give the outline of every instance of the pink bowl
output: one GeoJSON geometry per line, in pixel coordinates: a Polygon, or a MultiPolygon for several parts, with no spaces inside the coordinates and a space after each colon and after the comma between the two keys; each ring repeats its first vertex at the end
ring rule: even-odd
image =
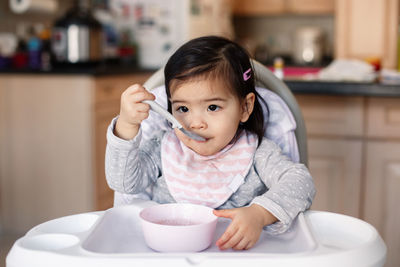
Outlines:
{"type": "Polygon", "coordinates": [[[165,252],[195,252],[203,250],[209,247],[213,239],[217,221],[217,217],[212,213],[213,209],[208,207],[199,205],[182,203],[174,203],[170,204],[163,204],[149,207],[142,210],[139,215],[142,223],[142,228],[145,240],[148,246],[156,251],[165,252]]]}

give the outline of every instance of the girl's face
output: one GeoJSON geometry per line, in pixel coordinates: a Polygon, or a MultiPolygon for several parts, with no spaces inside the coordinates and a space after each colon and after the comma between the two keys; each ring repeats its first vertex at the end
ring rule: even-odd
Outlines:
{"type": "Polygon", "coordinates": [[[171,96],[172,112],[184,128],[197,134],[205,138],[205,141],[197,141],[188,137],[180,131],[175,129],[176,136],[188,147],[200,155],[207,156],[215,154],[225,147],[234,137],[238,128],[239,123],[247,121],[253,109],[255,97],[254,93],[249,93],[245,99],[241,101],[221,80],[204,80],[191,81],[179,84],[176,88],[171,88],[171,96]]]}

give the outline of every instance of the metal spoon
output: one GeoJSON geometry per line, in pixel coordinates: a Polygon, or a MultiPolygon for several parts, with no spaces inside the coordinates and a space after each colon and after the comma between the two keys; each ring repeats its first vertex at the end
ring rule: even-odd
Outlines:
{"type": "Polygon", "coordinates": [[[194,133],[184,129],[183,127],[178,121],[175,117],[160,105],[157,102],[149,100],[144,100],[143,103],[149,104],[152,110],[154,111],[172,123],[172,128],[177,128],[181,131],[187,136],[195,140],[200,141],[204,141],[206,140],[202,137],[194,133]]]}

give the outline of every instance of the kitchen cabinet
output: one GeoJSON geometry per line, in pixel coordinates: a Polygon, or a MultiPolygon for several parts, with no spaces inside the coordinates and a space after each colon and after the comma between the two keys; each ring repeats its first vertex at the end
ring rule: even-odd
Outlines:
{"type": "Polygon", "coordinates": [[[308,135],[309,165],[310,171],[314,178],[317,190],[317,194],[312,206],[312,209],[336,212],[358,217],[374,225],[381,235],[388,248],[388,255],[385,267],[399,267],[400,259],[398,252],[400,248],[400,213],[398,207],[400,199],[400,98],[375,97],[323,96],[297,94],[296,96],[304,116],[308,135]]]}
{"type": "Polygon", "coordinates": [[[1,197],[0,224],[3,231],[23,233],[39,223],[55,218],[77,213],[110,208],[113,203],[113,193],[106,184],[104,174],[104,161],[106,129],[111,119],[119,113],[119,98],[122,91],[135,82],[143,83],[151,73],[119,75],[110,77],[83,75],[0,75],[0,171],[1,197]]]}
{"type": "Polygon", "coordinates": [[[72,78],[68,76],[12,75],[0,75],[1,98],[0,113],[3,117],[1,128],[1,138],[0,143],[2,155],[0,159],[1,207],[1,223],[3,230],[13,233],[23,233],[35,225],[50,219],[74,213],[84,212],[92,210],[94,201],[93,195],[91,139],[92,129],[92,121],[91,102],[93,85],[90,77],[80,76],[72,78]]]}
{"type": "Polygon", "coordinates": [[[248,0],[244,1],[240,0],[233,0],[233,11],[234,15],[247,16],[273,15],[288,14],[333,14],[334,10],[334,0],[248,0]]]}
{"type": "Polygon", "coordinates": [[[388,248],[388,258],[385,267],[394,267],[399,266],[400,260],[400,232],[399,228],[400,222],[399,208],[400,198],[400,142],[376,141],[372,141],[367,144],[366,150],[365,191],[365,202],[363,206],[363,218],[375,226],[380,233],[388,248]]]}
{"type": "Polygon", "coordinates": [[[100,78],[96,79],[95,92],[95,138],[96,142],[95,147],[95,176],[95,186],[96,190],[95,197],[96,209],[103,210],[110,208],[113,204],[114,191],[111,190],[106,183],[104,159],[106,146],[106,134],[107,128],[113,118],[119,114],[120,102],[120,96],[124,90],[134,83],[138,83],[142,84],[150,77],[150,73],[144,73],[142,74],[138,74],[126,76],[117,76],[100,78]]]}
{"type": "Polygon", "coordinates": [[[325,96],[313,95],[295,95],[301,106],[302,113],[306,120],[307,124],[307,130],[311,137],[323,135],[323,136],[346,137],[360,137],[363,132],[363,97],[357,97],[325,96]]]}
{"type": "Polygon", "coordinates": [[[285,2],[286,8],[288,13],[295,14],[306,14],[310,15],[315,14],[333,14],[334,12],[334,0],[286,0],[285,2]]]}
{"type": "Polygon", "coordinates": [[[388,248],[388,260],[385,266],[390,267],[399,266],[400,260],[400,231],[398,227],[400,224],[400,217],[398,205],[400,201],[400,99],[392,98],[370,98],[367,102],[367,130],[366,132],[368,140],[366,148],[365,183],[365,202],[363,206],[363,217],[377,228],[385,241],[388,248]]]}
{"type": "Polygon", "coordinates": [[[335,50],[335,58],[354,58],[363,59],[371,57],[376,57],[380,59],[384,68],[397,68],[397,47],[399,16],[399,0],[388,0],[384,1],[378,0],[335,0],[335,50]]]}
{"type": "Polygon", "coordinates": [[[108,186],[105,178],[104,167],[104,159],[106,143],[106,134],[107,128],[112,118],[116,116],[119,112],[118,104],[115,106],[96,111],[95,126],[96,138],[96,146],[95,159],[96,163],[95,176],[95,189],[96,209],[100,210],[104,210],[112,207],[113,201],[113,192],[108,186]]]}
{"type": "Polygon", "coordinates": [[[400,138],[400,98],[369,98],[367,103],[368,107],[367,114],[367,126],[366,133],[369,138],[374,139],[391,140],[395,140],[400,138]]]}
{"type": "Polygon", "coordinates": [[[315,181],[317,189],[317,194],[314,202],[312,208],[318,210],[324,210],[346,214],[351,216],[360,217],[360,212],[362,161],[363,107],[363,101],[362,97],[321,96],[315,95],[295,95],[298,101],[305,119],[308,138],[309,167],[315,181]]]}
{"type": "Polygon", "coordinates": [[[334,15],[334,31],[333,42],[334,58],[350,58],[364,60],[368,58],[375,58],[379,60],[384,68],[397,69],[397,61],[398,31],[400,13],[399,0],[288,0],[233,0],[233,13],[237,16],[245,16],[249,17],[292,14],[309,15],[334,15]]]}
{"type": "Polygon", "coordinates": [[[362,152],[362,142],[359,140],[339,140],[332,138],[309,138],[309,167],[314,179],[317,190],[316,198],[312,206],[313,210],[323,210],[335,212],[356,217],[360,217],[360,203],[362,152]]]}
{"type": "Polygon", "coordinates": [[[234,15],[239,15],[254,16],[261,15],[280,14],[284,13],[285,9],[284,1],[280,0],[249,0],[245,1],[237,0],[233,0],[233,11],[234,15]]]}
{"type": "Polygon", "coordinates": [[[6,119],[5,114],[3,111],[2,107],[4,107],[6,102],[5,99],[5,89],[4,89],[7,84],[6,84],[1,85],[0,83],[0,234],[3,233],[3,221],[2,217],[4,213],[3,211],[4,209],[3,196],[4,186],[2,180],[4,179],[2,179],[5,175],[5,171],[3,167],[6,161],[7,156],[7,152],[4,148],[5,146],[4,141],[5,143],[5,127],[6,119]]]}

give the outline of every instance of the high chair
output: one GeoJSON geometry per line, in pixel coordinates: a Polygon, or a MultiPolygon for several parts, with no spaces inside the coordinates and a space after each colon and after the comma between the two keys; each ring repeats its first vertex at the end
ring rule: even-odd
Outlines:
{"type": "MultiPolygon", "coordinates": [[[[247,265],[256,266],[287,267],[291,266],[306,267],[314,266],[335,267],[382,267],[385,262],[387,249],[383,241],[374,227],[363,221],[352,217],[328,212],[308,211],[299,214],[288,231],[279,235],[271,236],[263,232],[255,246],[247,251],[221,251],[214,245],[199,253],[157,253],[146,246],[140,226],[139,213],[142,209],[157,203],[131,196],[115,193],[114,208],[104,211],[83,213],[55,219],[41,224],[31,229],[26,235],[15,242],[6,259],[6,267],[19,267],[26,266],[37,267],[56,266],[60,267],[79,266],[91,267],[108,266],[118,267],[137,266],[166,266],[181,267],[200,266],[209,267],[225,265],[232,267],[247,265]]],[[[253,61],[258,86],[269,89],[256,89],[269,103],[271,121],[265,135],[278,143],[284,152],[295,161],[307,164],[307,148],[305,126],[300,110],[290,90],[266,68],[257,62],[253,61]],[[283,127],[279,128],[281,120],[287,121],[283,127]],[[284,141],[291,143],[288,147],[284,141]],[[285,137],[280,139],[281,134],[285,137]]],[[[163,71],[161,68],[143,85],[148,89],[152,89],[157,96],[156,101],[166,107],[166,97],[162,97],[163,71]]],[[[151,113],[153,123],[142,124],[142,130],[151,132],[152,127],[170,127],[151,113]]],[[[229,223],[228,219],[219,218],[213,243],[225,230],[229,223]]]]}

